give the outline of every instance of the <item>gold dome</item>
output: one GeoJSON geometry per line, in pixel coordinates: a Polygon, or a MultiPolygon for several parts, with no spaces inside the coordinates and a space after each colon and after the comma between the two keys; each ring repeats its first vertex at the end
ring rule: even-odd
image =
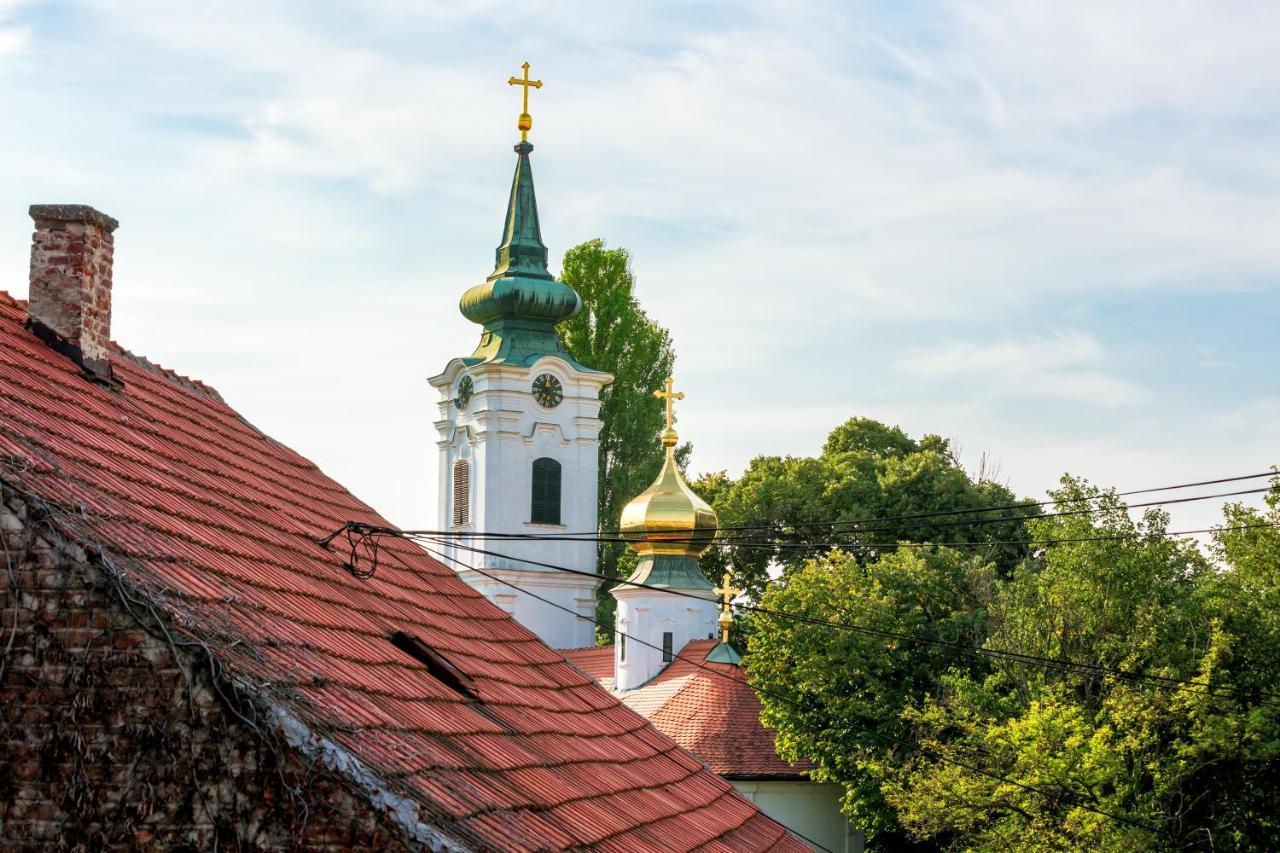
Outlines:
{"type": "Polygon", "coordinates": [[[663,467],[653,484],[624,507],[621,517],[621,534],[639,555],[679,555],[697,558],[710,546],[718,530],[718,519],[712,508],[688,487],[674,459],[674,448],[678,439],[674,429],[673,400],[683,398],[683,393],[672,391],[673,380],[667,379],[665,390],[656,391],[654,395],[666,401],[667,427],[662,434],[665,456],[663,467]]]}

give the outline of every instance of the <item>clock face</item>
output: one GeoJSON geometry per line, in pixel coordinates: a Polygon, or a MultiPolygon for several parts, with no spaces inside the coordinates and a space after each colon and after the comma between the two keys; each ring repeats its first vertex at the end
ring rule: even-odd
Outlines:
{"type": "Polygon", "coordinates": [[[532,390],[535,400],[541,405],[547,408],[553,408],[559,405],[563,399],[563,389],[559,380],[550,374],[540,374],[533,382],[532,390]]]}
{"type": "Polygon", "coordinates": [[[474,390],[473,379],[469,376],[464,376],[458,384],[457,393],[455,402],[459,410],[464,410],[467,406],[472,396],[474,390]]]}

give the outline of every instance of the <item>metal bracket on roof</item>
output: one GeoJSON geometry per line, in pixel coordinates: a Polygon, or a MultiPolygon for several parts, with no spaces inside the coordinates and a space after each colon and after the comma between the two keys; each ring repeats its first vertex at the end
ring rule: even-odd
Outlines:
{"type": "Polygon", "coordinates": [[[334,539],[344,534],[350,554],[343,565],[355,578],[368,579],[374,576],[377,566],[379,548],[378,537],[393,531],[360,522],[348,521],[346,524],[324,537],[314,540],[327,549],[334,539]],[[365,566],[361,567],[362,553],[365,566]]]}
{"type": "Polygon", "coordinates": [[[315,541],[323,547],[328,548],[329,544],[339,535],[358,523],[353,521],[349,521],[327,535],[323,537],[316,538],[315,541]]]}

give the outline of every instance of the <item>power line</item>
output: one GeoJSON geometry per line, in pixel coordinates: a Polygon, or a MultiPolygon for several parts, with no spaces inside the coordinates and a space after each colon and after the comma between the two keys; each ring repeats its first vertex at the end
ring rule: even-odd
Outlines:
{"type": "MultiPolygon", "coordinates": [[[[591,622],[597,625],[602,625],[598,621],[592,618],[582,616],[569,608],[517,586],[477,568],[477,573],[485,577],[502,583],[516,590],[567,612],[574,616],[591,622]]],[[[787,831],[827,853],[834,853],[836,852],[792,828],[785,827],[787,831]]],[[[445,554],[422,544],[423,549],[439,558],[447,561],[457,567],[466,565],[445,554]]],[[[676,764],[682,770],[688,771],[688,768],[681,765],[671,756],[669,751],[655,754],[676,764]]],[[[636,642],[658,648],[637,638],[636,642]]],[[[409,568],[407,564],[397,559],[402,568],[409,568]]],[[[373,575],[371,573],[363,576],[366,580],[373,575]]]]}
{"type": "MultiPolygon", "coordinates": [[[[499,582],[519,592],[564,611],[578,618],[592,623],[599,627],[605,627],[603,623],[593,617],[583,616],[572,609],[523,588],[507,580],[498,577],[483,570],[468,566],[443,552],[424,545],[424,549],[441,559],[448,561],[457,567],[467,568],[486,578],[499,582]]],[[[634,642],[661,651],[659,647],[633,636],[614,631],[621,636],[625,636],[634,642]]],[[[806,841],[830,853],[835,852],[788,827],[788,832],[793,832],[806,841]]],[[[692,659],[673,653],[673,657],[697,665],[692,659]]],[[[703,668],[718,675],[725,675],[707,667],[703,668]]]]}
{"type": "MultiPolygon", "coordinates": [[[[574,534],[555,534],[411,530],[403,532],[423,536],[510,541],[549,541],[624,543],[632,541],[635,537],[574,534]]],[[[805,548],[836,547],[844,543],[866,547],[881,547],[855,542],[764,542],[754,539],[722,536],[718,533],[710,539],[664,537],[664,542],[677,543],[709,542],[730,547],[780,547],[805,548]]],[[[937,528],[970,525],[996,524],[1090,514],[1099,511],[1094,507],[1045,514],[956,520],[936,522],[930,526],[937,528]]],[[[1126,510],[1264,493],[1271,492],[1271,487],[1128,504],[1126,510]]],[[[882,527],[868,527],[846,533],[834,531],[838,535],[852,535],[901,529],[902,524],[882,527]]],[[[832,527],[852,523],[833,521],[808,525],[832,527]]],[[[661,530],[648,530],[646,534],[661,533],[661,530]]],[[[995,511],[989,509],[963,511],[980,512],[995,511]]],[[[1023,544],[1006,542],[981,544],[1023,544]]],[[[729,527],[720,530],[732,530],[737,528],[729,527]]],[[[780,525],[787,528],[795,525],[780,525]]]]}
{"type": "MultiPolygon", "coordinates": [[[[1268,477],[1280,477],[1280,472],[1272,470],[1267,472],[1166,486],[1130,490],[1122,492],[1106,492],[1096,495],[1074,498],[1050,499],[1042,501],[1017,503],[987,507],[964,508],[847,520],[835,522],[800,522],[787,525],[793,527],[825,527],[833,524],[850,525],[930,518],[976,513],[1040,507],[1053,505],[1078,503],[1103,499],[1109,497],[1123,497],[1132,495],[1177,490],[1268,477]]],[[[770,529],[770,525],[740,525],[720,528],[724,530],[747,529],[770,529]]]]}
{"type": "MultiPolygon", "coordinates": [[[[776,532],[790,528],[842,528],[853,525],[881,524],[887,521],[917,520],[1050,506],[1097,501],[1110,497],[1124,497],[1136,494],[1163,492],[1262,478],[1280,478],[1280,471],[1271,470],[1258,474],[1252,474],[1142,489],[1131,489],[1127,492],[1109,492],[1076,498],[1055,498],[1045,501],[1027,501],[996,506],[956,508],[952,510],[940,510],[827,521],[781,521],[775,524],[723,525],[717,533],[751,530],[758,532],[776,532]]],[[[536,533],[522,533],[468,532],[464,530],[406,530],[406,533],[444,537],[487,539],[539,539],[551,542],[627,542],[621,530],[594,530],[590,532],[542,534],[536,533]]],[[[1134,503],[1125,508],[1135,508],[1212,500],[1218,498],[1270,492],[1272,487],[1243,491],[1134,503]]],[[[934,525],[943,526],[950,524],[994,524],[1012,521],[1041,519],[1092,512],[1092,507],[1046,514],[997,517],[993,519],[962,520],[934,525]]],[[[648,533],[686,533],[685,528],[667,530],[653,529],[648,533]]],[[[886,528],[867,528],[863,532],[898,529],[897,525],[886,528]]],[[[329,536],[340,534],[340,529],[329,536]]]]}
{"type": "MultiPolygon", "coordinates": [[[[1131,535],[1105,535],[1035,539],[956,541],[915,541],[901,540],[893,542],[782,542],[768,543],[750,542],[734,543],[731,547],[757,550],[786,549],[799,550],[855,548],[873,549],[920,548],[947,547],[952,548],[977,548],[999,546],[1047,546],[1061,544],[1126,540],[1132,538],[1151,538],[1151,534],[1135,534],[1131,535]]],[[[1277,526],[1269,522],[1261,524],[1191,529],[1155,534],[1154,538],[1169,539],[1200,534],[1277,526]]]]}
{"type": "MultiPolygon", "coordinates": [[[[1138,820],[1089,805],[1074,797],[1068,798],[947,756],[913,741],[893,737],[853,723],[843,723],[892,746],[900,746],[929,758],[958,767],[1002,783],[1011,785],[1051,800],[1066,800],[1072,806],[1154,834],[1158,832],[1157,828],[1138,820]]],[[[663,651],[658,646],[604,624],[593,617],[585,616],[569,608],[527,590],[510,581],[464,564],[443,552],[423,546],[427,550],[442,559],[476,572],[480,575],[503,584],[515,590],[566,612],[579,619],[590,622],[609,631],[613,634],[656,650],[663,651]]],[[[759,695],[768,696],[785,702],[801,710],[816,710],[789,696],[764,689],[715,669],[691,658],[675,653],[672,658],[686,662],[702,670],[747,686],[759,695]]]]}
{"type": "MultiPolygon", "coordinates": [[[[831,621],[745,603],[732,603],[734,609],[757,613],[774,618],[833,628],[876,637],[943,648],[978,657],[1098,676],[1110,676],[1133,683],[1147,683],[1163,689],[1174,689],[1222,698],[1251,698],[1255,695],[1280,700],[1280,694],[1269,691],[1244,691],[1228,688],[1214,688],[1194,680],[1114,669],[1086,662],[1043,657],[1015,651],[984,648],[957,642],[925,637],[851,623],[831,621]]],[[[611,580],[629,586],[701,601],[708,600],[695,594],[547,563],[431,538],[430,542],[439,546],[459,548],[470,552],[591,578],[611,580]]]]}
{"type": "MultiPolygon", "coordinates": [[[[774,530],[781,526],[797,528],[841,526],[942,517],[988,512],[1035,508],[1053,505],[1080,503],[1108,498],[1178,490],[1268,477],[1273,478],[1280,477],[1280,472],[1272,470],[1265,472],[1157,487],[1130,490],[1121,492],[1109,492],[1076,498],[1049,499],[1042,501],[1024,502],[986,507],[961,508],[895,515],[819,522],[781,522],[775,525],[757,524],[720,527],[720,531],[755,530],[774,530]]],[[[621,535],[622,530],[598,530],[555,534],[564,537],[595,537],[605,535],[621,535]]],[[[459,531],[416,531],[436,535],[457,535],[459,531]]],[[[650,531],[659,532],[681,533],[685,530],[672,529],[668,531],[650,531]]],[[[533,537],[537,534],[509,534],[509,535],[533,537]]],[[[491,537],[505,534],[473,534],[491,537]]]]}
{"type": "MultiPolygon", "coordinates": [[[[879,549],[948,547],[952,548],[1002,546],[1043,546],[1072,543],[1127,540],[1136,537],[1140,539],[1169,539],[1207,533],[1224,532],[1248,529],[1277,527],[1277,523],[1265,523],[1168,531],[1156,534],[1109,534],[1090,536],[1008,540],[961,541],[936,541],[848,542],[740,543],[734,547],[832,549],[853,546],[879,549]]],[[[338,534],[350,529],[369,535],[385,535],[444,540],[449,534],[436,531],[406,530],[354,522],[349,523],[318,542],[325,546],[338,534]]],[[[546,541],[537,537],[523,538],[510,536],[506,541],[546,541]]],[[[682,540],[664,539],[666,543],[680,544],[682,540]]],[[[619,539],[621,543],[631,539],[619,539]]]]}
{"type": "MultiPolygon", "coordinates": [[[[913,542],[909,541],[860,543],[822,542],[800,543],[758,543],[759,548],[825,548],[836,549],[853,545],[858,547],[880,549],[950,547],[950,548],[1004,546],[1047,546],[1061,544],[1127,540],[1135,537],[1140,540],[1145,538],[1170,539],[1208,533],[1233,531],[1247,529],[1277,527],[1276,523],[1268,522],[1255,524],[1180,530],[1154,534],[1126,534],[1011,540],[913,542]]],[[[756,547],[756,543],[743,543],[734,547],[756,547]]]]}
{"type": "MultiPolygon", "coordinates": [[[[946,527],[967,525],[990,524],[1034,520],[1040,520],[1095,513],[1099,510],[1095,507],[1086,508],[1034,515],[1009,516],[993,518],[963,519],[935,522],[929,526],[935,527],[946,527]]],[[[1128,504],[1126,510],[1155,506],[1186,503],[1222,498],[1264,493],[1272,491],[1268,488],[1262,488],[1170,499],[1128,504]]],[[[900,529],[902,524],[884,527],[867,527],[851,532],[856,533],[880,532],[900,529]]]]}

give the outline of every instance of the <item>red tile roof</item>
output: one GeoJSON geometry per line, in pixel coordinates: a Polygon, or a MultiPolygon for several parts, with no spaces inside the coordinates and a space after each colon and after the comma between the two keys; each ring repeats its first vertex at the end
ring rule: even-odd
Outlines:
{"type": "Polygon", "coordinates": [[[559,649],[572,664],[592,679],[598,682],[607,682],[607,687],[611,689],[614,676],[614,649],[613,645],[567,649],[559,649]]]}
{"type": "Polygon", "coordinates": [[[83,378],[76,366],[24,329],[25,304],[0,293],[0,471],[6,483],[58,508],[54,523],[109,563],[170,616],[175,630],[208,644],[235,680],[282,719],[293,719],[360,763],[345,771],[409,801],[420,819],[463,846],[506,849],[589,847],[622,851],[696,848],[727,850],[806,849],[699,762],[582,674],[416,546],[398,539],[383,539],[376,576],[361,581],[343,568],[347,550],[337,541],[327,550],[314,539],[352,519],[381,526],[388,523],[301,456],[250,426],[212,390],[117,349],[110,360],[123,389],[115,392],[83,378]],[[394,630],[413,634],[470,677],[478,703],[447,686],[387,639],[394,630]]]}
{"type": "MultiPolygon", "coordinates": [[[[729,777],[807,778],[802,774],[812,766],[806,762],[788,764],[775,751],[776,732],[760,722],[761,704],[755,691],[747,684],[745,671],[739,666],[705,661],[706,656],[716,645],[716,640],[698,640],[688,643],[662,672],[641,687],[618,694],[627,705],[650,720],[656,727],[709,765],[716,773],[729,777]]],[[[563,650],[569,661],[610,690],[613,684],[613,646],[563,650]]]]}

